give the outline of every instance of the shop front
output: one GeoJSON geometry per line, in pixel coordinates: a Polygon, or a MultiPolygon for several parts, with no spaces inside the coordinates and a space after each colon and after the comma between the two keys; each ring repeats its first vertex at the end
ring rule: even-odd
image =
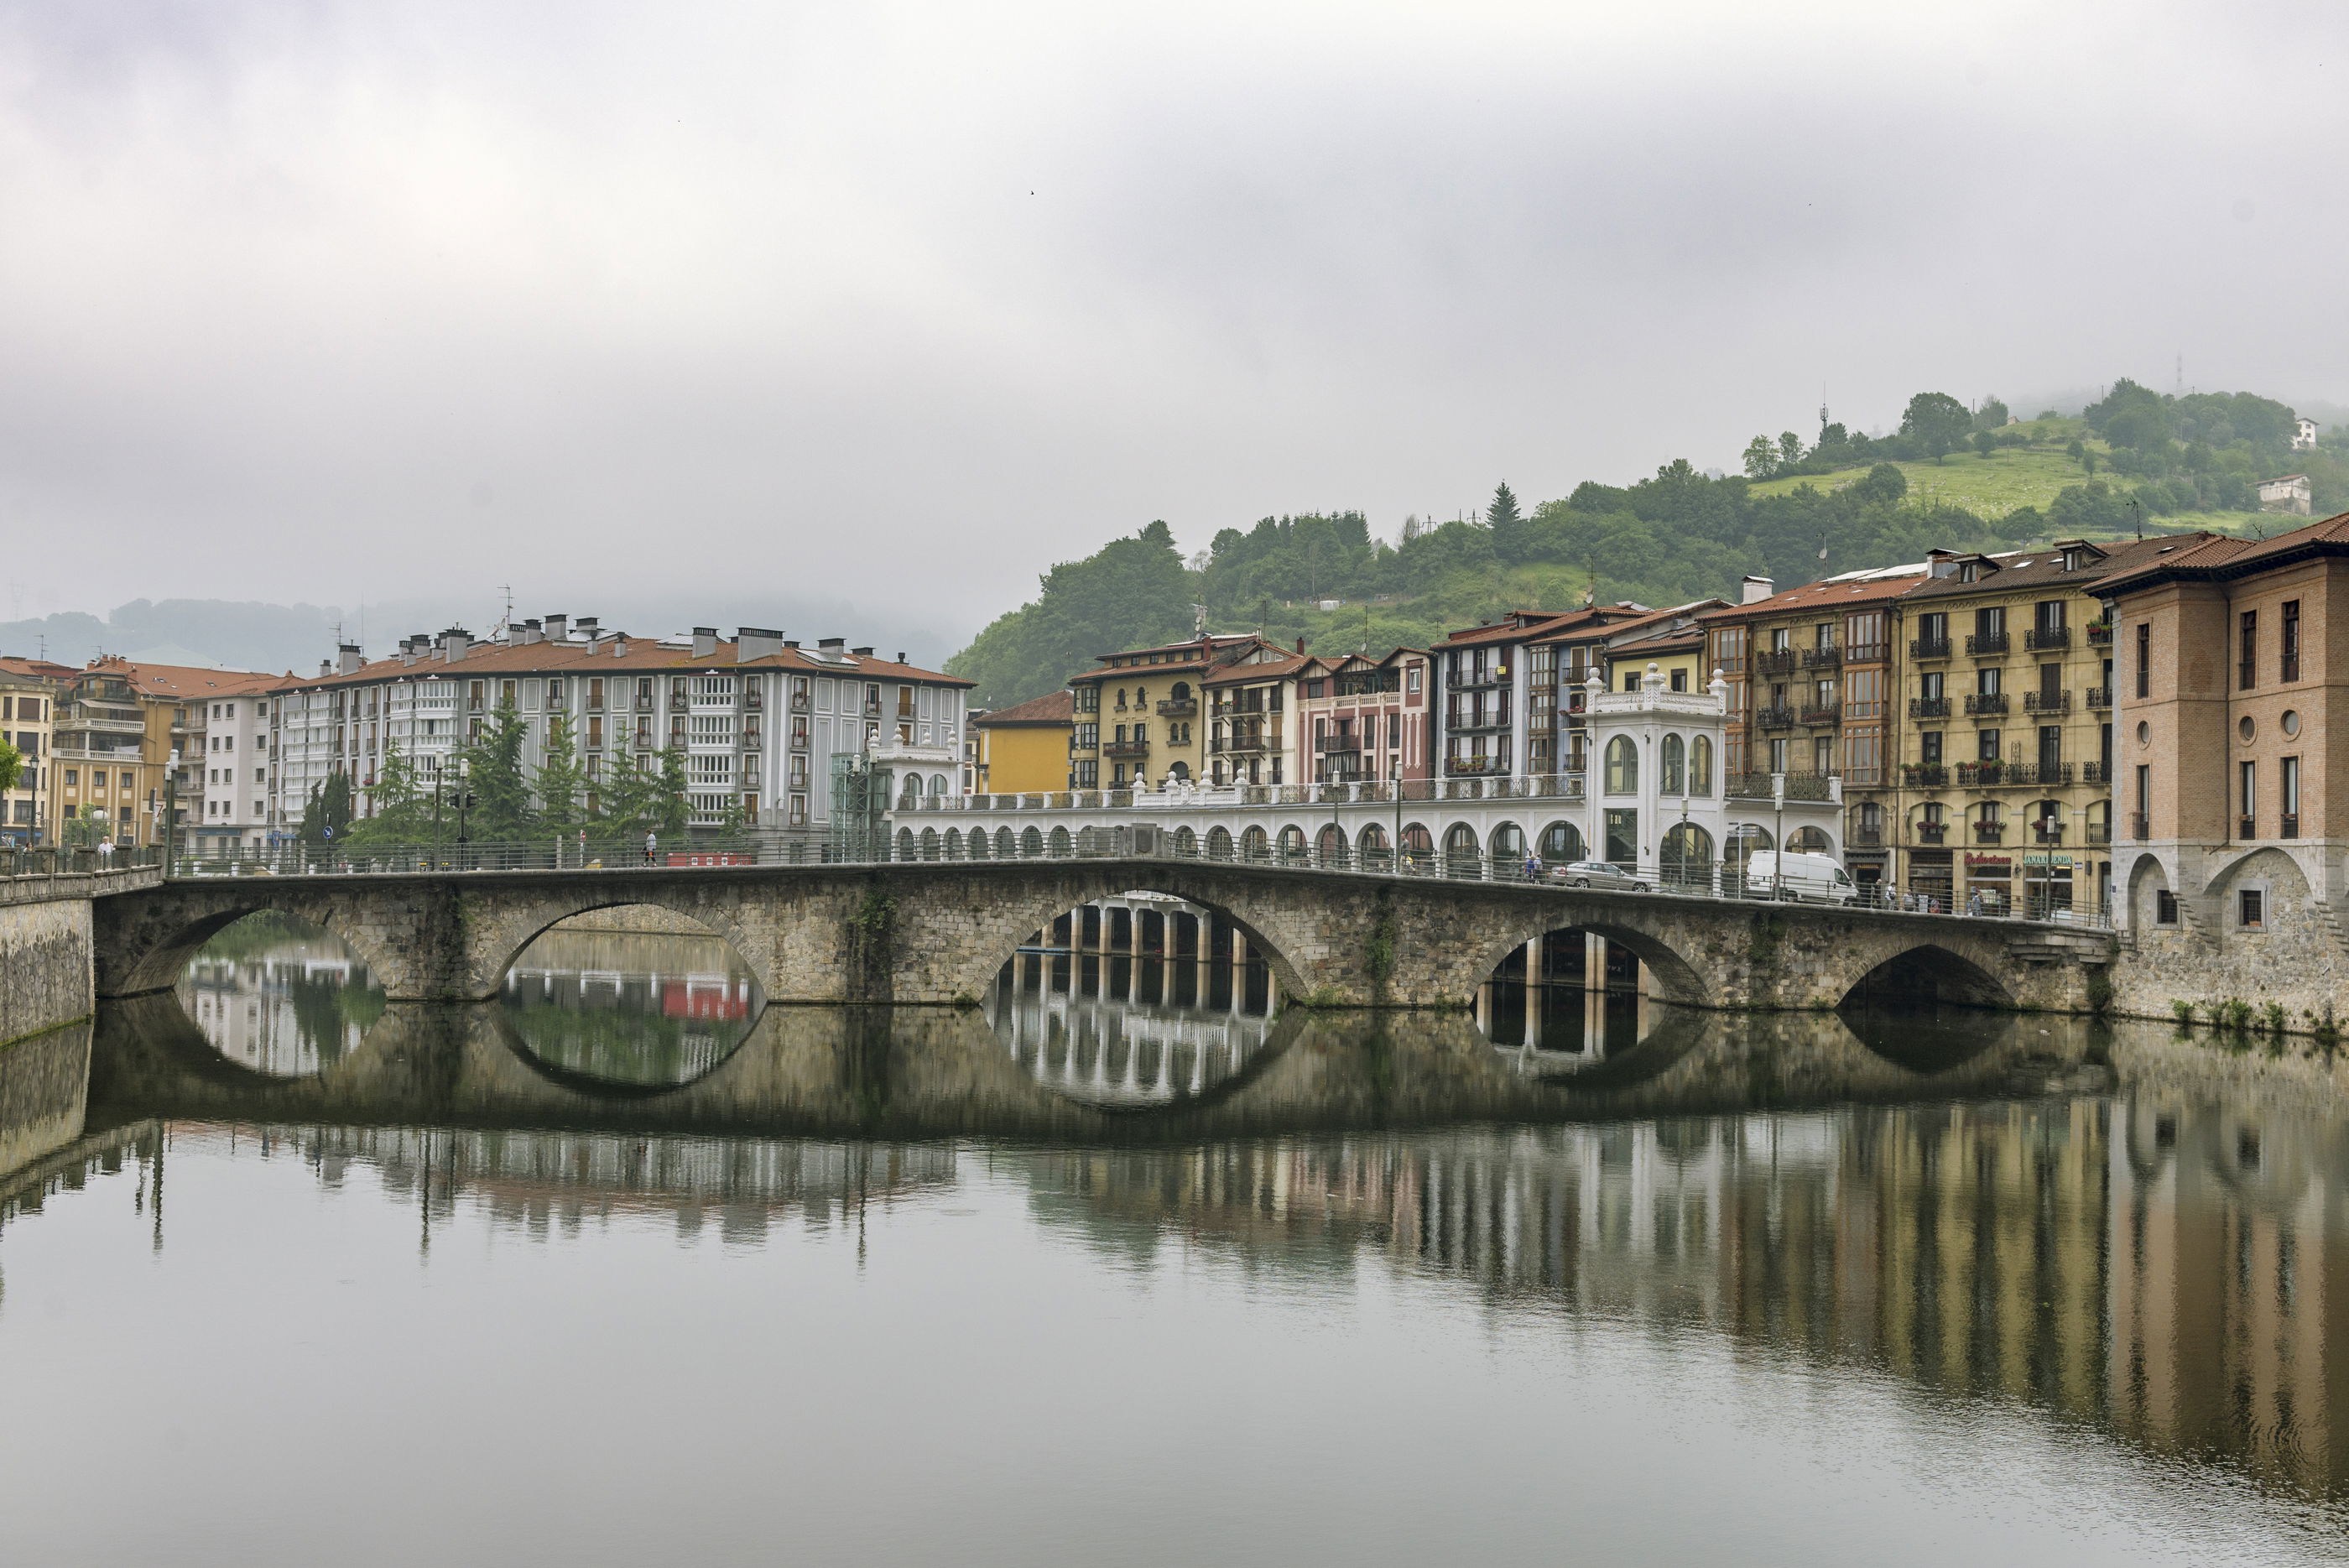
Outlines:
{"type": "Polygon", "coordinates": [[[1968,851],[1964,856],[1965,870],[1962,913],[1998,917],[2011,913],[2013,907],[2013,857],[2009,853],[1968,851]]]}
{"type": "Polygon", "coordinates": [[[1953,870],[1953,853],[1947,849],[1917,848],[1909,852],[1909,888],[1912,895],[1924,901],[1924,908],[1932,912],[1947,912],[1954,908],[1953,870]]]}

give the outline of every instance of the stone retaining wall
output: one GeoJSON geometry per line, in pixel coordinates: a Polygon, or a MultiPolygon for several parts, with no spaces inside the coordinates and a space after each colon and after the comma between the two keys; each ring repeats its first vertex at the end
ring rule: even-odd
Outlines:
{"type": "Polygon", "coordinates": [[[88,1017],[93,1006],[92,906],[87,898],[61,898],[41,902],[22,901],[0,904],[0,1044],[88,1017]]]}

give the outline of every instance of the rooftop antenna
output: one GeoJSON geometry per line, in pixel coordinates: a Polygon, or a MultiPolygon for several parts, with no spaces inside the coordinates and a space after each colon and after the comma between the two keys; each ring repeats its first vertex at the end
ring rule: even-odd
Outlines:
{"type": "Polygon", "coordinates": [[[503,597],[503,607],[496,630],[501,631],[510,629],[512,623],[512,605],[511,584],[502,584],[498,586],[503,597]]]}
{"type": "Polygon", "coordinates": [[[1195,613],[1195,637],[1205,638],[1207,633],[1207,608],[1204,602],[1195,602],[1193,607],[1195,613]]]}
{"type": "Polygon", "coordinates": [[[2176,363],[2174,395],[2183,395],[2184,389],[2182,365],[2182,350],[2178,353],[2176,363]]]}

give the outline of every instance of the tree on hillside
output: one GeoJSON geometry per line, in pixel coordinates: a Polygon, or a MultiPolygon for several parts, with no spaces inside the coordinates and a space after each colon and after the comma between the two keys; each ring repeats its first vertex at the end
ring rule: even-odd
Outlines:
{"type": "Polygon", "coordinates": [[[1972,424],[1977,431],[1995,431],[2006,425],[2011,416],[2009,408],[1998,398],[1992,396],[1985,399],[1972,413],[1972,424]]]}
{"type": "Polygon", "coordinates": [[[1769,479],[1775,472],[1779,462],[1778,450],[1766,435],[1756,434],[1749,442],[1743,452],[1743,469],[1747,478],[1758,481],[1769,479]]]}
{"type": "Polygon", "coordinates": [[[1941,392],[1922,392],[1913,396],[1903,413],[1900,432],[1912,438],[1937,463],[1951,451],[1965,440],[1971,428],[1972,417],[1959,400],[1941,392]]]}
{"type": "Polygon", "coordinates": [[[1973,435],[1971,443],[1978,455],[1986,459],[1993,455],[2000,444],[1995,435],[1990,430],[1978,430],[1973,435]]]}
{"type": "Polygon", "coordinates": [[[1782,431],[1778,439],[1778,454],[1781,464],[1789,467],[1802,462],[1806,455],[1802,441],[1795,431],[1782,431]]]}
{"type": "Polygon", "coordinates": [[[1520,512],[1518,502],[1507,483],[1499,483],[1485,513],[1485,524],[1491,533],[1494,554],[1502,563],[1514,563],[1523,558],[1526,538],[1526,524],[1520,512]]]}
{"type": "Polygon", "coordinates": [[[975,707],[995,708],[1013,704],[1057,689],[1077,673],[1092,667],[1096,655],[1129,647],[1174,641],[1188,636],[1193,627],[1193,585],[1166,524],[1159,520],[1129,538],[1114,540],[1089,557],[1056,566],[1041,578],[1039,597],[989,624],[971,644],[948,661],[947,671],[976,682],[968,700],[975,707]]]}
{"type": "Polygon", "coordinates": [[[1848,488],[1854,499],[1862,503],[1890,506],[1899,504],[1907,494],[1909,483],[1899,467],[1890,463],[1878,463],[1848,488]]]}

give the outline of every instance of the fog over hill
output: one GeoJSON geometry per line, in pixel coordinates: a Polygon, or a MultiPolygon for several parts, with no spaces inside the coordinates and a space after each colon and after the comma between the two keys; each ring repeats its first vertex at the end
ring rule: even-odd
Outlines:
{"type": "MultiPolygon", "coordinates": [[[[43,656],[64,664],[82,665],[102,653],[194,666],[309,673],[333,654],[337,640],[359,641],[372,658],[383,656],[405,635],[460,625],[481,637],[488,635],[505,613],[502,595],[494,588],[485,593],[340,606],[199,599],[130,600],[106,612],[66,611],[0,623],[0,655],[43,656]]],[[[837,635],[935,669],[985,619],[983,610],[963,624],[914,624],[903,616],[871,616],[837,598],[789,595],[754,596],[736,587],[694,601],[666,594],[623,593],[576,599],[515,599],[516,620],[554,613],[596,617],[604,625],[641,636],[685,635],[696,625],[714,625],[730,634],[740,624],[771,627],[805,641],[837,635]]]]}

